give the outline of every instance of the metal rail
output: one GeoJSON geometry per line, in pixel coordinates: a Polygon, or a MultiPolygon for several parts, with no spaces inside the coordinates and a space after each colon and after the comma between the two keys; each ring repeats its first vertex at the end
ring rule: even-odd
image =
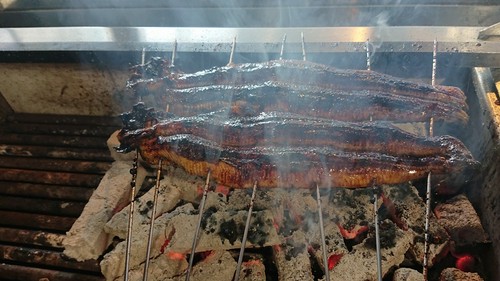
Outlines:
{"type": "Polygon", "coordinates": [[[434,38],[440,38],[441,52],[478,53],[500,53],[499,48],[500,42],[479,40],[478,35],[485,27],[397,26],[387,26],[385,27],[304,27],[282,28],[233,28],[159,27],[50,27],[28,28],[6,28],[0,29],[0,50],[6,51],[140,51],[145,46],[147,50],[172,51],[176,39],[179,46],[179,52],[229,52],[234,37],[238,37],[238,47],[240,52],[251,52],[262,51],[279,53],[283,35],[287,33],[287,47],[297,52],[301,49],[301,36],[302,32],[308,39],[308,52],[364,52],[363,48],[366,40],[370,38],[371,42],[377,47],[375,51],[402,52],[432,52],[434,38]]]}

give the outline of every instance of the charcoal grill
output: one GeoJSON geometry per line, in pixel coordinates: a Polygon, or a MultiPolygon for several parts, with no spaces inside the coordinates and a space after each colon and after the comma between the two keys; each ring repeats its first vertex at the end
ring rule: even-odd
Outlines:
{"type": "MultiPolygon", "coordinates": [[[[500,34],[497,24],[500,20],[500,6],[488,1],[478,1],[473,5],[461,2],[407,1],[377,5],[369,1],[341,1],[335,5],[291,2],[289,7],[282,7],[277,3],[255,3],[251,5],[241,3],[192,5],[166,2],[141,5],[131,2],[120,3],[120,8],[110,2],[97,1],[81,6],[74,4],[39,3],[36,7],[19,1],[4,7],[0,33],[0,57],[7,72],[17,65],[28,69],[42,65],[53,70],[53,64],[80,63],[112,74],[106,78],[117,79],[109,91],[121,92],[125,83],[127,67],[154,56],[170,57],[182,70],[191,71],[224,64],[284,58],[306,59],[343,68],[366,69],[369,54],[369,67],[373,70],[430,83],[433,75],[433,50],[437,59],[436,82],[459,87],[467,91],[471,108],[471,119],[467,132],[451,132],[461,137],[484,167],[474,188],[467,191],[480,215],[493,243],[493,251],[489,253],[488,276],[494,281],[500,274],[500,237],[494,228],[500,220],[495,202],[500,196],[494,185],[500,177],[496,171],[498,155],[498,93],[493,83],[500,80],[500,34]]],[[[45,192],[40,184],[49,184],[61,192],[69,186],[97,187],[93,174],[101,175],[108,166],[101,163],[111,161],[106,151],[91,148],[99,136],[101,140],[119,126],[113,116],[129,109],[135,101],[127,94],[113,99],[102,99],[103,92],[88,80],[79,82],[88,95],[79,102],[60,103],[67,97],[66,89],[51,81],[62,68],[41,75],[58,89],[59,101],[52,99],[54,95],[30,90],[28,95],[45,100],[45,108],[23,104],[9,87],[0,90],[4,93],[0,102],[4,131],[2,143],[7,148],[2,151],[3,183],[1,210],[6,214],[1,222],[4,252],[0,268],[10,280],[37,280],[42,277],[66,280],[102,280],[94,262],[78,263],[61,256],[61,243],[38,242],[36,238],[41,232],[45,238],[55,233],[57,242],[68,229],[75,212],[81,211],[80,203],[88,199],[88,195],[76,199],[45,192]],[[96,161],[100,168],[67,168],[72,158],[88,162],[73,165],[91,165],[88,161],[96,161]],[[97,134],[87,141],[88,130],[103,122],[109,125],[104,128],[105,134],[97,134]],[[50,122],[41,137],[24,135],[41,127],[40,122],[50,122]],[[27,178],[50,178],[50,182],[37,183],[36,191],[27,178]],[[76,205],[68,214],[52,204],[76,205]],[[61,215],[61,223],[51,227],[49,215],[61,215]],[[35,223],[27,213],[40,213],[43,218],[35,223]],[[79,127],[78,132],[63,130],[68,124],[79,127]],[[53,134],[71,135],[71,141],[60,137],[48,137],[53,134]],[[49,163],[51,158],[61,158],[53,166],[49,163]],[[45,172],[33,172],[41,169],[32,163],[43,165],[45,172]],[[24,206],[38,203],[39,208],[30,209],[24,206]],[[56,155],[52,150],[60,148],[64,151],[56,155]],[[62,112],[80,116],[63,117],[62,112]],[[80,153],[92,155],[83,160],[80,153]],[[93,117],[88,115],[104,115],[110,118],[93,117]],[[65,262],[53,262],[55,256],[65,262]],[[93,178],[84,181],[84,175],[93,178]],[[45,142],[44,137],[55,141],[45,142]],[[77,182],[66,183],[74,178],[77,182]],[[100,102],[92,102],[97,97],[100,102]]],[[[68,91],[74,100],[84,91],[68,91]]],[[[445,132],[439,127],[434,129],[437,134],[445,132]]]]}

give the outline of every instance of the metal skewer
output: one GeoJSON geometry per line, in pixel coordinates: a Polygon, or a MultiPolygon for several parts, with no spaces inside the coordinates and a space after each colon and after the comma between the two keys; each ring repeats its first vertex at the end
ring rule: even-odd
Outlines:
{"type": "Polygon", "coordinates": [[[186,281],[190,281],[190,275],[192,268],[194,260],[195,250],[198,242],[199,234],[201,228],[202,218],[208,192],[210,179],[210,171],[208,171],[202,197],[199,208],[198,220],[197,225],[193,239],[191,250],[191,254],[189,260],[189,265],[186,274],[186,281]]]}
{"type": "Polygon", "coordinates": [[[177,40],[174,40],[173,48],[171,58],[171,62],[170,67],[174,67],[175,63],[177,48],[177,40]]]}
{"type": "Polygon", "coordinates": [[[151,215],[149,233],[147,247],[145,264],[143,278],[144,281],[148,280],[149,258],[150,260],[151,248],[152,240],[154,227],[154,223],[156,214],[156,210],[157,200],[160,183],[161,172],[162,164],[162,159],[160,159],[158,165],[157,170],[156,181],[153,200],[153,205],[151,215]]]}
{"type": "Polygon", "coordinates": [[[323,255],[323,259],[325,276],[325,280],[328,281],[330,280],[328,261],[327,255],[326,242],[324,227],[322,209],[321,204],[321,200],[319,186],[320,185],[316,184],[316,188],[317,202],[319,221],[320,231],[321,241],[323,249],[322,253],[323,255]]]}
{"type": "Polygon", "coordinates": [[[303,61],[306,61],[307,60],[306,55],[305,47],[304,34],[305,33],[301,32],[301,37],[302,51],[303,61]]]}
{"type": "Polygon", "coordinates": [[[376,248],[377,270],[377,279],[378,281],[382,281],[382,270],[381,255],[380,234],[379,226],[378,205],[378,194],[379,189],[375,182],[374,181],[373,188],[373,196],[374,218],[375,234],[376,248]]]}
{"type": "Polygon", "coordinates": [[[247,217],[243,236],[238,260],[234,281],[238,281],[239,279],[241,269],[245,248],[250,223],[254,202],[257,186],[257,182],[254,182],[248,213],[247,217]]]}
{"type": "Polygon", "coordinates": [[[236,35],[233,39],[232,45],[231,48],[230,56],[229,60],[228,65],[232,65],[233,63],[233,58],[235,50],[236,42],[236,35]]]}
{"type": "Polygon", "coordinates": [[[282,60],[283,59],[284,49],[284,48],[286,41],[287,34],[285,33],[283,37],[280,51],[279,60],[282,60]]]}
{"type": "Polygon", "coordinates": [[[366,60],[367,70],[371,70],[371,61],[370,44],[369,39],[367,39],[365,44],[366,52],[366,60]]]}
{"type": "MultiPolygon", "coordinates": [[[[424,247],[424,251],[423,270],[424,280],[428,280],[428,270],[429,242],[429,225],[431,210],[432,193],[431,192],[431,173],[430,170],[427,177],[426,196],[426,212],[425,216],[424,247]]],[[[432,71],[431,82],[432,86],[435,86],[436,82],[437,57],[437,39],[434,40],[433,49],[432,71]]],[[[429,123],[429,137],[433,137],[434,134],[433,129],[433,125],[434,121],[431,116],[429,123]]]]}
{"type": "Polygon", "coordinates": [[[131,243],[133,223],[133,219],[135,200],[135,191],[137,175],[138,163],[138,156],[139,152],[136,149],[136,155],[133,160],[133,165],[130,171],[132,175],[132,179],[130,184],[131,188],[130,200],[129,207],[129,213],[128,220],[126,250],[125,257],[125,261],[124,280],[127,281],[129,280],[129,271],[130,257],[131,243]]]}

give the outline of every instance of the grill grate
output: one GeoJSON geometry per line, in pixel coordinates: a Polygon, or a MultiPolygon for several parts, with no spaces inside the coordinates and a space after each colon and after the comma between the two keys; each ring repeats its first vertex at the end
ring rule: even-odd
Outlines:
{"type": "Polygon", "coordinates": [[[0,253],[0,274],[4,280],[40,280],[44,278],[51,280],[103,280],[98,263],[94,260],[79,262],[70,259],[63,254],[62,240],[80,213],[112,161],[106,146],[106,139],[119,126],[115,119],[97,117],[21,114],[13,114],[7,118],[6,122],[1,124],[0,147],[0,253]]]}

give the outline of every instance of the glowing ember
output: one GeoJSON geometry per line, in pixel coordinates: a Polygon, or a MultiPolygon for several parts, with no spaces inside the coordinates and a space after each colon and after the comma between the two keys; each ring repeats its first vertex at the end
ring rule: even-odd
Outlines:
{"type": "Polygon", "coordinates": [[[173,260],[184,260],[186,259],[186,255],[183,253],[171,251],[166,253],[167,257],[173,260]]]}
{"type": "Polygon", "coordinates": [[[343,254],[333,254],[329,256],[328,261],[328,268],[330,271],[337,265],[341,258],[342,258],[343,254]]]}
{"type": "Polygon", "coordinates": [[[162,253],[163,254],[165,250],[165,248],[169,245],[171,240],[170,239],[166,239],[162,245],[160,249],[160,253],[162,253]]]}
{"type": "Polygon", "coordinates": [[[368,226],[362,226],[358,225],[349,230],[347,230],[342,226],[339,224],[337,224],[337,225],[342,236],[346,239],[354,239],[359,235],[367,231],[368,230],[368,226]]]}
{"type": "Polygon", "coordinates": [[[475,267],[475,257],[470,254],[463,254],[458,257],[456,263],[456,268],[460,269],[461,271],[468,272],[473,272],[475,267]]]}

